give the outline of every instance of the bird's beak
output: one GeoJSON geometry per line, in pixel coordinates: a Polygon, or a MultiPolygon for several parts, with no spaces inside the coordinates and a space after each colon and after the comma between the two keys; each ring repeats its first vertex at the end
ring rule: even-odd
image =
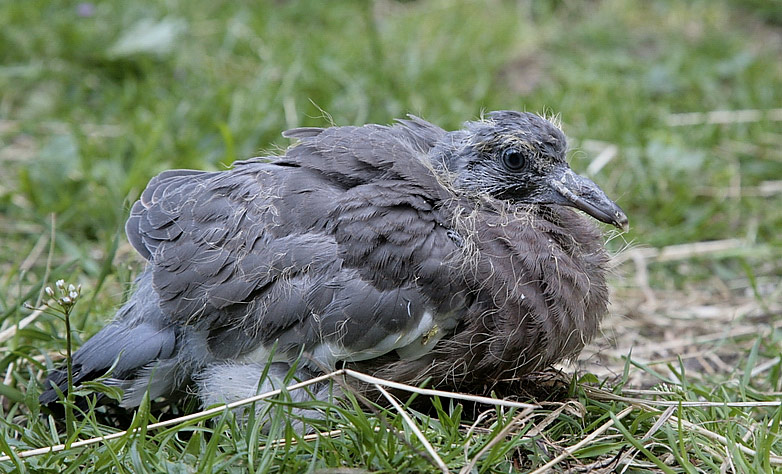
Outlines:
{"type": "Polygon", "coordinates": [[[558,175],[549,180],[548,184],[553,192],[548,194],[552,197],[551,204],[567,205],[583,211],[602,222],[611,224],[623,230],[627,230],[629,226],[627,217],[620,207],[614,202],[591,180],[575,173],[569,168],[564,168],[558,175]]]}

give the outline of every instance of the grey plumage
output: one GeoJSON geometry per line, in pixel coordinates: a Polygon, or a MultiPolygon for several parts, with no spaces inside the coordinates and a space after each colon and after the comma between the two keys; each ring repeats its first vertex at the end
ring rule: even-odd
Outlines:
{"type": "MultiPolygon", "coordinates": [[[[605,277],[607,258],[599,231],[571,206],[621,228],[628,222],[620,209],[592,182],[571,172],[565,160],[566,138],[556,126],[533,114],[502,110],[451,133],[413,116],[392,126],[305,128],[290,130],[283,135],[300,141],[282,156],[249,159],[224,172],[171,170],[154,177],[132,209],[125,229],[132,246],[150,263],[137,280],[137,290],[112,322],[87,342],[74,356],[76,382],[101,375],[118,359],[111,377],[126,390],[122,406],[137,406],[147,388],[153,396],[173,396],[186,386],[195,385],[204,404],[236,398],[279,383],[279,375],[303,352],[297,375],[303,377],[344,364],[391,379],[416,384],[430,377],[434,386],[467,390],[541,369],[561,359],[575,355],[596,332],[608,301],[605,277]],[[277,379],[258,380],[267,361],[273,360],[277,379]]],[[[41,401],[48,404],[57,398],[51,384],[64,388],[64,374],[58,370],[49,376],[41,401]]]]}

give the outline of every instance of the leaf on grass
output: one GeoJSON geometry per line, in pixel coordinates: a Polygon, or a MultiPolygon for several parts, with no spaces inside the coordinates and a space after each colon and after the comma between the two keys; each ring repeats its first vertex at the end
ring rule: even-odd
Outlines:
{"type": "Polygon", "coordinates": [[[75,395],[85,396],[96,393],[101,393],[113,400],[120,402],[123,395],[123,390],[116,386],[108,385],[95,381],[84,381],[80,383],[81,389],[73,391],[75,395]]]}
{"type": "Polygon", "coordinates": [[[185,20],[173,18],[165,18],[161,20],[146,18],[140,20],[123,32],[118,39],[107,51],[108,56],[113,59],[118,59],[141,54],[166,55],[172,51],[178,37],[186,28],[185,20]]]}

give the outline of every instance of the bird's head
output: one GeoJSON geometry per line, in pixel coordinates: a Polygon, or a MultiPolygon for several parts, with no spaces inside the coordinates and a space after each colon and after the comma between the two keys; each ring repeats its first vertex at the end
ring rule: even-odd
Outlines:
{"type": "Polygon", "coordinates": [[[467,123],[464,129],[446,134],[443,139],[432,151],[432,157],[438,167],[443,167],[450,173],[457,188],[523,204],[545,204],[571,206],[581,210],[602,222],[626,229],[629,221],[623,211],[591,180],[572,172],[566,160],[566,137],[558,127],[535,114],[510,111],[490,112],[483,120],[467,123]]]}

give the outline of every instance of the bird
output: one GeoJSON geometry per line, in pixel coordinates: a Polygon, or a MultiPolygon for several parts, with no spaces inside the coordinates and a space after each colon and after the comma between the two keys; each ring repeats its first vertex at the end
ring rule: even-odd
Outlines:
{"type": "MultiPolygon", "coordinates": [[[[277,156],[263,156],[240,161],[225,171],[167,170],[153,178],[131,209],[125,230],[130,244],[146,262],[132,294],[113,319],[72,355],[74,385],[109,374],[105,381],[122,389],[121,408],[137,408],[144,397],[173,399],[194,392],[204,406],[236,401],[279,386],[287,375],[302,380],[345,366],[393,381],[459,391],[481,391],[499,381],[516,379],[576,355],[595,335],[608,307],[607,275],[609,258],[597,221],[627,230],[628,216],[591,180],[572,171],[567,162],[567,140],[558,123],[532,113],[505,110],[487,113],[451,132],[412,115],[388,125],[305,127],[282,132],[295,143],[277,156]]],[[[54,369],[45,380],[40,403],[53,404],[67,387],[65,369],[54,369]]],[[[315,398],[325,399],[327,388],[313,390],[315,398]]]]}

